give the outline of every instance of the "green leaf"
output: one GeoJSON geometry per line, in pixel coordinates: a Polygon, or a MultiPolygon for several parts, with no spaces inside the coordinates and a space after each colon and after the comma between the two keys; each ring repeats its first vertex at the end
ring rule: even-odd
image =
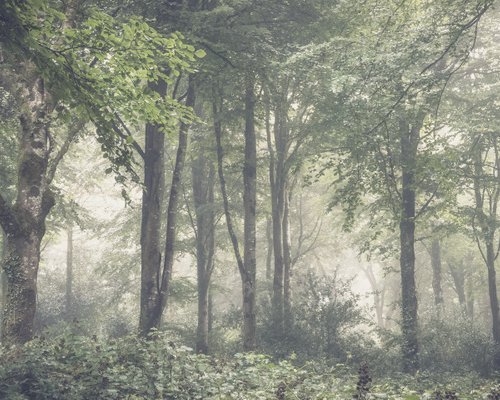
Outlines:
{"type": "Polygon", "coordinates": [[[199,50],[196,50],[194,54],[195,54],[196,57],[201,58],[205,57],[206,56],[206,52],[202,49],[197,49],[199,50]]]}

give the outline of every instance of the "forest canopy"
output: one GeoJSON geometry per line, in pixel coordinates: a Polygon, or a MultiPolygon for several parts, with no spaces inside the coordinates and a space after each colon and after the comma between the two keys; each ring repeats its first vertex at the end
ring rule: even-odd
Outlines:
{"type": "Polygon", "coordinates": [[[500,247],[497,212],[500,198],[500,48],[499,13],[493,0],[332,0],[148,0],[123,2],[88,0],[5,0],[0,3],[0,191],[1,260],[0,277],[0,398],[53,398],[325,398],[492,399],[500,397],[490,378],[500,371],[500,314],[496,268],[500,247]]]}

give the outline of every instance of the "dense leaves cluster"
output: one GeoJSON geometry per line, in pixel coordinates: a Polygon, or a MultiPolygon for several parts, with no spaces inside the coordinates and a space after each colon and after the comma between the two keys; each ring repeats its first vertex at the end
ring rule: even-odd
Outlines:
{"type": "MultiPolygon", "coordinates": [[[[356,389],[357,373],[340,364],[330,367],[317,363],[309,363],[299,368],[288,361],[274,362],[267,356],[249,353],[223,359],[194,354],[189,348],[175,345],[162,335],[153,335],[148,340],[131,337],[108,341],[66,333],[50,338],[39,338],[21,347],[0,351],[0,397],[11,399],[119,399],[276,399],[277,393],[284,393],[287,398],[309,399],[313,398],[345,400],[360,391],[356,389]]],[[[436,380],[443,377],[422,376],[415,378],[400,376],[394,380],[385,381],[375,380],[372,385],[365,385],[363,391],[365,395],[372,394],[377,398],[415,400],[422,399],[432,399],[431,394],[435,391],[436,380]]],[[[469,400],[486,397],[490,390],[486,382],[472,376],[450,382],[460,399],[469,400]]],[[[363,366],[363,379],[368,379],[363,366]]]]}

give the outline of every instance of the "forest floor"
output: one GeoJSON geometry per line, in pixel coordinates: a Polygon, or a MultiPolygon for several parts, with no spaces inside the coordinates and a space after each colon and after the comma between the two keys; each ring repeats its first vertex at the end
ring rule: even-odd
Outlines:
{"type": "Polygon", "coordinates": [[[151,340],[142,340],[132,336],[113,340],[104,340],[67,334],[48,339],[37,339],[21,347],[10,349],[0,349],[0,399],[68,399],[72,400],[95,399],[169,399],[173,400],[194,399],[238,399],[242,400],[269,399],[285,400],[308,399],[342,400],[355,399],[422,400],[458,399],[463,400],[500,400],[500,394],[497,377],[481,377],[475,373],[418,373],[414,376],[398,374],[389,377],[371,376],[370,367],[355,368],[342,364],[329,365],[316,361],[297,366],[288,361],[275,362],[268,356],[253,353],[239,354],[227,357],[197,355],[189,348],[176,345],[161,337],[151,340]]]}

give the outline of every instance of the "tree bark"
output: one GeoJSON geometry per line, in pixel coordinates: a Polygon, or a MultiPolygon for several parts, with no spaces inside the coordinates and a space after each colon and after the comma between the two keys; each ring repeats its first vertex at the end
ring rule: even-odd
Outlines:
{"type": "MultiPolygon", "coordinates": [[[[165,145],[165,136],[160,126],[147,123],[145,133],[144,166],[144,186],[142,198],[141,239],[141,296],[139,330],[142,335],[147,335],[155,325],[152,317],[159,299],[159,275],[161,267],[161,232],[162,210],[165,182],[165,167],[164,163],[165,145]]],[[[150,85],[150,89],[158,92],[164,98],[166,94],[167,84],[161,79],[157,85],[150,85]]]]}
{"type": "Polygon", "coordinates": [[[495,369],[500,369],[500,311],[498,301],[496,278],[495,262],[498,255],[498,246],[495,246],[496,223],[497,217],[497,207],[500,196],[500,181],[498,176],[493,181],[494,187],[486,190],[481,186],[489,184],[485,181],[491,177],[485,176],[484,169],[483,158],[490,151],[494,151],[494,164],[497,172],[500,165],[500,152],[498,148],[497,140],[494,135],[485,139],[490,148],[483,149],[483,143],[480,137],[473,151],[474,176],[475,216],[479,223],[480,231],[477,230],[474,223],[474,228],[477,244],[487,268],[488,276],[488,289],[492,322],[492,332],[494,341],[497,347],[494,356],[495,369]],[[484,249],[480,246],[482,241],[484,249]],[[485,207],[485,199],[488,205],[485,207]],[[484,211],[486,207],[488,214],[484,211]]]}
{"type": "Polygon", "coordinates": [[[50,153],[49,127],[50,97],[45,89],[42,77],[26,75],[26,88],[30,94],[25,97],[23,110],[19,118],[21,127],[17,190],[16,202],[11,208],[0,195],[0,223],[7,236],[6,253],[2,264],[7,283],[6,303],[2,320],[3,343],[8,345],[23,343],[31,339],[33,334],[33,322],[36,309],[36,286],[40,257],[40,244],[45,232],[45,220],[55,201],[46,176],[50,153]]]}
{"type": "Polygon", "coordinates": [[[266,263],[266,279],[268,282],[271,281],[272,275],[272,267],[273,249],[272,226],[272,218],[267,217],[266,222],[266,238],[267,242],[266,263]]]}
{"type": "Polygon", "coordinates": [[[207,355],[209,347],[209,287],[214,265],[213,259],[215,248],[214,234],[215,230],[214,199],[213,187],[214,183],[214,171],[212,163],[204,156],[203,151],[200,151],[192,163],[192,176],[193,196],[196,218],[195,217],[197,275],[198,295],[198,317],[196,351],[207,355]]]}
{"type": "Polygon", "coordinates": [[[431,246],[431,263],[433,274],[432,284],[434,296],[434,302],[439,314],[444,303],[442,287],[441,282],[442,270],[441,257],[441,250],[440,241],[437,239],[433,239],[431,246]]]}
{"type": "Polygon", "coordinates": [[[246,351],[250,351],[254,349],[256,345],[256,316],[255,311],[256,289],[256,172],[257,168],[256,145],[256,138],[254,120],[254,108],[255,104],[254,87],[254,79],[249,74],[246,78],[245,97],[245,156],[243,176],[244,186],[243,203],[244,201],[244,258],[243,256],[244,270],[241,275],[243,291],[243,347],[246,351]]]}
{"type": "Polygon", "coordinates": [[[412,373],[418,370],[419,366],[418,355],[419,348],[418,343],[418,332],[417,299],[415,277],[415,215],[416,203],[415,182],[416,160],[420,129],[420,124],[418,123],[411,127],[406,121],[400,120],[401,155],[402,163],[402,203],[400,225],[400,263],[402,298],[402,325],[403,343],[402,347],[403,357],[403,367],[406,372],[412,373]]]}
{"type": "MultiPolygon", "coordinates": [[[[493,242],[488,242],[486,245],[486,251],[488,278],[488,285],[492,323],[493,338],[496,345],[500,345],[500,311],[498,301],[495,264],[495,252],[493,242]]],[[[500,366],[500,351],[497,349],[495,356],[495,364],[498,369],[500,366]]]]}
{"type": "MultiPolygon", "coordinates": [[[[4,308],[6,303],[7,283],[3,268],[0,268],[0,321],[2,321],[4,312],[4,308]]],[[[2,235],[2,245],[1,249],[2,251],[0,259],[0,265],[3,265],[3,260],[6,254],[7,237],[3,229],[0,228],[2,235]]],[[[2,324],[0,324],[0,343],[2,340],[2,324]]]]}
{"type": "MultiPolygon", "coordinates": [[[[150,221],[144,227],[145,246],[143,259],[145,263],[141,272],[141,300],[140,331],[143,336],[148,334],[151,330],[160,328],[162,316],[167,304],[168,293],[174,259],[178,208],[181,186],[182,175],[184,168],[188,139],[189,124],[181,122],[179,129],[178,148],[173,172],[167,209],[166,236],[163,265],[161,259],[159,236],[155,233],[161,223],[155,213],[160,212],[161,202],[157,209],[156,201],[160,199],[160,193],[151,193],[152,199],[146,199],[147,205],[153,208],[143,207],[143,217],[150,221]],[[148,252],[152,256],[151,261],[144,258],[148,252]],[[151,234],[150,239],[145,235],[151,234]],[[158,237],[158,245],[156,241],[156,237],[158,237]],[[147,240],[152,240],[151,244],[147,240]]],[[[194,80],[190,76],[186,100],[186,106],[193,107],[195,100],[194,80]]],[[[159,173],[153,171],[154,186],[159,188],[160,182],[162,178],[159,173]]],[[[160,169],[158,158],[153,164],[160,169]]],[[[163,151],[163,147],[158,147],[159,151],[163,151]]],[[[157,153],[154,157],[161,157],[157,153]]],[[[159,142],[162,140],[156,137],[159,142]]],[[[156,132],[160,135],[164,134],[156,132]]],[[[143,192],[143,200],[145,199],[143,192]]]]}
{"type": "Polygon", "coordinates": [[[290,196],[285,196],[285,202],[284,206],[282,230],[283,230],[283,250],[284,272],[284,292],[283,290],[284,298],[284,324],[285,332],[289,332],[292,327],[293,322],[292,305],[292,294],[291,281],[292,271],[291,248],[290,239],[289,216],[290,211],[289,208],[290,196]]]}
{"type": "Polygon", "coordinates": [[[243,350],[248,351],[254,350],[256,343],[256,317],[255,313],[256,279],[256,258],[255,254],[256,246],[256,143],[254,120],[254,79],[247,75],[245,83],[245,149],[243,174],[244,188],[243,198],[244,208],[244,252],[242,257],[240,252],[238,239],[235,232],[229,207],[229,199],[227,193],[223,167],[222,127],[220,121],[220,110],[215,102],[213,103],[214,125],[214,131],[216,139],[218,173],[228,232],[230,237],[241,278],[242,289],[243,326],[242,330],[243,350]]]}
{"type": "Polygon", "coordinates": [[[66,264],[66,277],[65,300],[65,316],[67,321],[70,321],[73,313],[73,288],[72,290],[73,282],[73,228],[71,224],[67,228],[67,241],[66,264]]]}

